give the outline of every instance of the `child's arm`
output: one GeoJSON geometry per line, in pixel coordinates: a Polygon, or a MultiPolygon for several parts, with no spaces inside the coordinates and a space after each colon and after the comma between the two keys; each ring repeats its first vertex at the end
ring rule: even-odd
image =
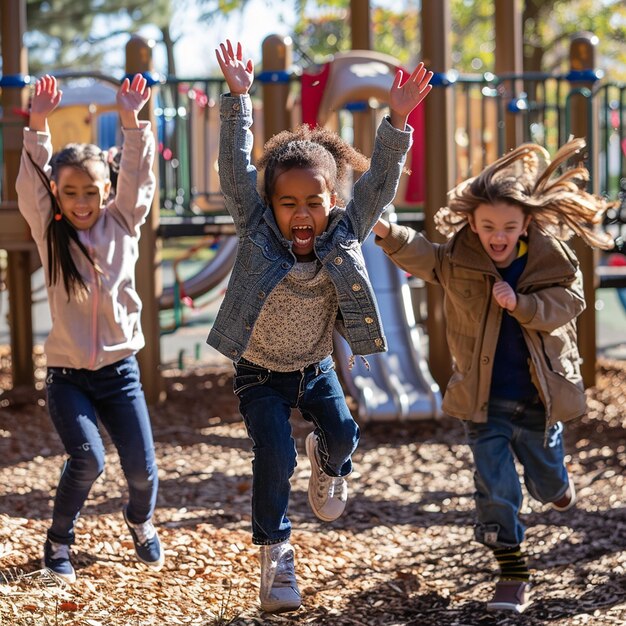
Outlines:
{"type": "Polygon", "coordinates": [[[382,248],[385,254],[396,265],[403,270],[430,283],[442,283],[441,266],[442,249],[440,245],[432,243],[422,234],[409,227],[396,224],[391,224],[381,217],[372,229],[376,235],[375,243],[382,248]]]}
{"type": "Polygon", "coordinates": [[[252,163],[251,156],[253,144],[252,125],[252,105],[249,92],[254,80],[254,65],[251,59],[244,59],[241,42],[237,42],[235,46],[228,40],[215,51],[216,57],[228,86],[230,93],[222,95],[220,106],[220,135],[218,165],[221,190],[225,200],[225,206],[232,217],[239,234],[244,232],[253,215],[257,215],[266,209],[257,190],[257,171],[252,163]]]}
{"type": "Polygon", "coordinates": [[[62,91],[58,89],[56,78],[46,74],[35,83],[31,103],[29,126],[23,130],[23,147],[19,171],[16,182],[19,210],[29,224],[33,238],[38,242],[43,241],[47,227],[52,217],[52,211],[49,184],[42,179],[42,175],[49,179],[50,173],[49,161],[52,155],[52,147],[48,125],[48,116],[60,104],[62,97],[62,91]]]}
{"type": "Polygon", "coordinates": [[[138,228],[144,221],[151,207],[155,189],[155,177],[152,170],[155,149],[153,133],[148,122],[139,122],[138,114],[148,101],[151,93],[146,80],[141,74],[135,74],[132,80],[125,78],[118,90],[116,97],[124,139],[114,202],[110,203],[109,210],[125,223],[130,232],[135,231],[138,236],[138,228]]]}
{"type": "Polygon", "coordinates": [[[432,75],[421,62],[401,87],[403,73],[400,69],[397,73],[389,93],[390,117],[383,120],[378,128],[369,170],[362,175],[356,182],[353,189],[353,199],[346,208],[356,229],[358,239],[362,241],[368,236],[375,222],[384,210],[394,199],[407,154],[412,144],[412,129],[406,125],[407,117],[423,100],[431,90],[430,81],[432,75]]]}
{"type": "Polygon", "coordinates": [[[432,85],[429,83],[433,75],[433,71],[427,71],[423,63],[419,63],[407,80],[400,86],[404,74],[402,70],[398,70],[389,93],[390,119],[392,125],[401,130],[405,130],[407,121],[409,115],[426,97],[432,89],[432,85]]]}
{"type": "Polygon", "coordinates": [[[514,309],[509,309],[511,315],[522,325],[530,330],[546,332],[551,332],[573,320],[584,311],[586,305],[584,296],[581,270],[577,269],[574,278],[570,284],[547,287],[528,294],[515,293],[517,302],[514,309]]]}

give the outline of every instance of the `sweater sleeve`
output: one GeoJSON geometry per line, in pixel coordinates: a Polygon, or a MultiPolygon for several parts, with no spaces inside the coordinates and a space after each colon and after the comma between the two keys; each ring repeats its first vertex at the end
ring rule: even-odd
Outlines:
{"type": "Polygon", "coordinates": [[[149,122],[140,122],[140,129],[123,129],[124,140],[117,184],[114,200],[109,203],[107,210],[131,232],[138,236],[140,226],[144,223],[152,205],[156,185],[153,167],[155,148],[154,137],[149,122]]]}
{"type": "Polygon", "coordinates": [[[16,182],[16,190],[18,198],[18,205],[20,212],[26,220],[31,230],[31,234],[36,242],[40,242],[44,239],[47,227],[52,217],[52,209],[49,191],[29,156],[41,169],[48,179],[50,175],[50,168],[49,164],[52,153],[52,146],[49,133],[36,131],[25,128],[23,132],[23,146],[18,174],[16,182]]]}

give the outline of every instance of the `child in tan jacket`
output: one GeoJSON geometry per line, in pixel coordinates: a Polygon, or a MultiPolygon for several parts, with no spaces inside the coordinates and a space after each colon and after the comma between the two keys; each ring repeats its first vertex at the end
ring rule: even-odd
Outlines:
{"type": "Polygon", "coordinates": [[[589,178],[584,167],[573,167],[557,176],[556,169],[583,149],[585,141],[575,138],[560,149],[552,162],[544,148],[531,143],[520,146],[450,192],[447,205],[434,216],[438,229],[450,239],[438,245],[411,229],[380,220],[374,228],[377,243],[399,267],[443,288],[448,343],[453,359],[453,371],[442,403],[445,413],[464,420],[475,464],[476,540],[492,549],[500,567],[500,577],[488,609],[521,612],[529,603],[530,574],[520,550],[526,528],[518,517],[523,497],[515,459],[523,466],[526,488],[533,497],[564,512],[575,503],[575,487],[564,465],[563,422],[582,416],[586,410],[576,338],[576,318],[585,308],[581,272],[575,254],[565,242],[574,233],[590,245],[610,249],[613,240],[599,228],[607,202],[584,191],[581,184],[589,178]]]}

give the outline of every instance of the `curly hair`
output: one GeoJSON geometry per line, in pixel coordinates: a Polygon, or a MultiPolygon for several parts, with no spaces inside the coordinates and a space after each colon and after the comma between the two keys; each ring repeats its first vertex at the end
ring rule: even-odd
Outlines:
{"type": "Polygon", "coordinates": [[[363,173],[369,166],[369,159],[330,130],[320,127],[311,127],[304,124],[291,131],[283,131],[275,135],[266,142],[263,153],[257,164],[258,170],[263,172],[263,190],[266,202],[270,204],[276,180],[280,174],[290,169],[302,169],[311,168],[319,170],[323,175],[329,191],[337,193],[337,189],[345,180],[350,168],[363,173]]]}
{"type": "Polygon", "coordinates": [[[569,160],[582,151],[586,145],[583,139],[575,138],[563,145],[551,160],[548,152],[538,144],[526,143],[506,154],[487,167],[477,176],[465,180],[448,193],[448,206],[441,208],[434,217],[437,230],[449,238],[462,227],[480,204],[491,204],[503,202],[519,206],[528,215],[548,234],[562,241],[568,241],[574,234],[581,237],[588,245],[606,249],[613,248],[614,242],[610,235],[601,229],[603,216],[610,205],[605,199],[583,190],[589,179],[589,171],[580,164],[564,169],[560,174],[556,171],[569,160]]]}

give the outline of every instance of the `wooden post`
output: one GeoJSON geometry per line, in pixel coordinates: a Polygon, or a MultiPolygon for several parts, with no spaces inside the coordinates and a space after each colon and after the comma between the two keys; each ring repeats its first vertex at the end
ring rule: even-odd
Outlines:
{"type": "MultiPolygon", "coordinates": [[[[446,87],[445,75],[450,68],[451,60],[450,34],[451,30],[450,0],[422,0],[422,59],[427,68],[434,72],[434,88],[425,101],[425,163],[427,181],[424,208],[426,234],[431,241],[444,241],[443,237],[436,231],[433,219],[436,212],[446,204],[448,190],[453,186],[454,130],[452,92],[446,87]]],[[[446,387],[451,373],[451,358],[447,342],[445,322],[443,311],[443,292],[439,286],[427,284],[427,306],[428,310],[427,329],[429,340],[429,366],[433,377],[443,391],[446,387]]]]}
{"type": "Polygon", "coordinates": [[[262,46],[263,71],[259,76],[263,86],[263,133],[266,141],[274,135],[291,127],[291,121],[288,106],[288,98],[290,89],[288,72],[292,64],[292,42],[290,38],[277,35],[270,35],[264,39],[262,46]]]}
{"type": "MultiPolygon", "coordinates": [[[[14,111],[26,109],[28,96],[24,87],[24,78],[27,73],[27,57],[26,48],[23,44],[23,35],[26,29],[26,0],[0,0],[3,85],[1,102],[3,113],[3,170],[2,203],[15,203],[17,199],[15,187],[23,141],[22,137],[23,121],[14,111]]],[[[11,343],[12,380],[14,387],[34,384],[31,278],[31,250],[18,247],[8,250],[8,266],[9,320],[11,343]]],[[[22,218],[13,210],[12,220],[21,222],[22,218]]],[[[24,233],[29,231],[24,223],[24,233]]]]}
{"type": "MultiPolygon", "coordinates": [[[[350,21],[352,50],[371,50],[370,4],[369,0],[350,0],[350,21]]],[[[354,110],[352,114],[353,126],[353,146],[369,157],[373,153],[375,133],[375,112],[367,105],[363,110],[354,110]]]]}
{"type": "MultiPolygon", "coordinates": [[[[595,68],[596,48],[599,39],[591,33],[581,33],[574,37],[570,45],[570,81],[572,90],[580,92],[588,89],[589,98],[583,93],[573,93],[569,95],[570,121],[568,133],[585,138],[588,144],[586,164],[592,175],[592,192],[599,193],[598,163],[598,148],[592,145],[592,138],[600,136],[596,129],[590,127],[590,124],[598,125],[598,118],[596,102],[590,95],[594,80],[593,72],[595,68]]],[[[578,317],[578,344],[582,359],[582,374],[585,387],[594,386],[596,381],[596,315],[595,304],[597,283],[595,271],[597,264],[597,251],[587,245],[579,238],[575,238],[573,246],[581,266],[583,275],[586,310],[578,317]]]]}
{"type": "Polygon", "coordinates": [[[369,0],[351,0],[350,5],[350,26],[352,46],[352,50],[372,50],[371,34],[370,4],[369,0]]]}
{"type": "MultiPolygon", "coordinates": [[[[136,278],[137,289],[143,305],[142,312],[142,327],[146,345],[138,354],[143,387],[147,402],[152,405],[165,398],[160,370],[160,340],[159,299],[162,292],[161,257],[161,242],[157,235],[160,213],[160,205],[158,175],[158,165],[155,159],[154,170],[157,179],[156,190],[151,210],[145,223],[142,227],[139,243],[139,255],[136,278]]],[[[141,73],[151,76],[153,69],[151,45],[144,38],[132,36],[126,46],[126,75],[141,73]]],[[[155,86],[152,85],[152,98],[140,112],[140,118],[150,122],[156,139],[156,125],[153,106],[155,86]]]]}
{"type": "MultiPolygon", "coordinates": [[[[495,75],[506,74],[521,74],[523,70],[523,52],[522,9],[520,0],[495,0],[495,75]]],[[[510,150],[518,146],[523,140],[523,120],[520,114],[511,112],[507,109],[505,113],[505,150],[510,150]]],[[[506,105],[519,95],[521,80],[508,80],[503,83],[504,91],[503,97],[506,105]]]]}

